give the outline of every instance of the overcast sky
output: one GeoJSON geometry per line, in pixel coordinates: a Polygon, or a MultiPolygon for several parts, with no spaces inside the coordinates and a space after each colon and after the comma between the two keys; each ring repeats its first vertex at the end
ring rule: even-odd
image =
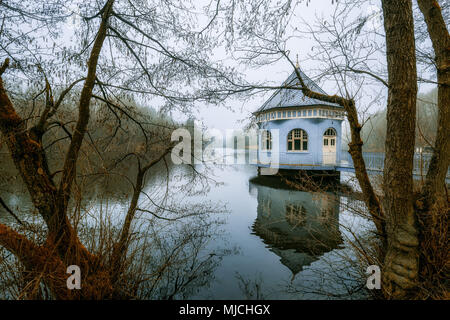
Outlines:
{"type": "MultiPolygon", "coordinates": [[[[268,99],[273,92],[268,91],[263,95],[254,96],[244,102],[232,98],[226,102],[226,107],[211,105],[202,105],[196,113],[197,118],[203,121],[207,127],[221,130],[241,128],[247,123],[243,122],[268,99]]],[[[314,0],[307,6],[304,2],[297,6],[291,21],[291,26],[301,29],[304,23],[313,25],[319,16],[329,20],[336,8],[336,4],[332,5],[330,0],[314,0]]],[[[263,82],[272,85],[280,85],[293,71],[289,62],[283,59],[275,64],[263,66],[257,69],[239,69],[245,73],[248,81],[263,82]]],[[[308,60],[307,54],[311,52],[312,47],[316,44],[310,35],[304,35],[300,38],[291,39],[288,43],[291,59],[295,60],[298,53],[302,70],[309,76],[314,79],[320,67],[317,61],[308,60]]],[[[371,0],[364,3],[365,5],[358,14],[367,15],[377,13],[381,16],[380,0],[371,0]]],[[[335,81],[321,81],[319,85],[329,94],[339,94],[335,81]]],[[[383,32],[382,20],[375,18],[364,27],[383,32]]],[[[228,61],[232,66],[237,64],[227,55],[225,51],[218,48],[217,55],[213,58],[228,61]]],[[[356,101],[362,107],[372,100],[365,91],[356,101]]],[[[383,109],[387,100],[383,98],[380,102],[371,106],[370,111],[375,113],[378,109],[383,109]]],[[[374,92],[380,91],[386,93],[387,89],[380,85],[370,89],[374,92]]],[[[187,120],[184,115],[174,112],[173,117],[177,120],[187,120]]],[[[198,0],[197,6],[202,7],[208,4],[210,0],[198,0]]],[[[420,92],[428,91],[433,87],[420,85],[420,92]]],[[[379,63],[386,64],[386,57],[380,54],[379,63]]],[[[76,0],[70,5],[76,10],[75,2],[83,0],[76,0]]],[[[77,23],[70,24],[70,28],[77,28],[77,23]]],[[[205,16],[205,23],[209,21],[205,16]]]]}
{"type": "MultiPolygon", "coordinates": [[[[227,105],[231,110],[220,107],[208,105],[203,107],[198,111],[197,115],[209,128],[226,129],[233,129],[240,128],[244,125],[240,122],[246,118],[269,98],[272,92],[268,92],[262,97],[255,96],[246,102],[228,100],[227,105]]],[[[285,59],[273,65],[269,65],[262,67],[257,70],[247,70],[246,74],[249,80],[272,82],[272,85],[280,85],[293,71],[291,66],[285,59]]],[[[331,0],[322,0],[318,1],[312,1],[307,7],[304,3],[298,6],[292,21],[301,25],[301,19],[310,24],[314,24],[317,16],[323,16],[325,19],[330,18],[335,9],[335,5],[331,5],[331,0]]],[[[291,59],[295,59],[297,53],[300,58],[300,66],[309,76],[314,77],[318,66],[314,61],[309,61],[305,59],[305,55],[310,52],[315,43],[311,36],[288,42],[291,53],[291,59]]],[[[363,14],[367,14],[378,13],[381,17],[380,1],[374,0],[367,3],[367,7],[363,9],[363,14]]],[[[337,89],[332,81],[326,81],[319,84],[328,94],[335,94],[337,89]]],[[[367,25],[368,28],[383,29],[382,21],[375,19],[367,25]]],[[[383,108],[385,104],[385,99],[381,99],[383,104],[370,107],[371,113],[383,108]]],[[[420,91],[425,92],[431,90],[432,86],[428,85],[420,85],[420,91]]],[[[380,59],[383,64],[387,63],[384,56],[380,56],[380,59]]]]}
{"type": "MultiPolygon", "coordinates": [[[[256,96],[244,103],[240,101],[230,101],[226,104],[232,109],[229,110],[219,107],[208,105],[201,108],[197,115],[209,128],[226,129],[230,129],[241,128],[243,124],[240,121],[248,117],[250,113],[254,111],[262,105],[270,96],[273,92],[268,92],[261,96],[256,96]]],[[[264,66],[256,70],[246,70],[246,75],[250,81],[263,81],[272,82],[272,85],[279,85],[293,72],[292,67],[286,60],[282,60],[273,65],[264,66]]],[[[312,1],[308,6],[301,4],[297,9],[292,21],[299,22],[303,19],[307,23],[313,24],[317,16],[330,17],[335,9],[330,0],[321,0],[319,1],[312,1]]],[[[297,53],[301,62],[301,68],[309,75],[307,70],[313,70],[316,66],[314,62],[305,60],[304,55],[310,52],[314,44],[314,39],[308,38],[289,42],[289,48],[291,52],[291,59],[296,59],[297,53]]],[[[328,90],[333,90],[332,84],[321,84],[323,89],[328,93],[333,93],[328,90]]]]}

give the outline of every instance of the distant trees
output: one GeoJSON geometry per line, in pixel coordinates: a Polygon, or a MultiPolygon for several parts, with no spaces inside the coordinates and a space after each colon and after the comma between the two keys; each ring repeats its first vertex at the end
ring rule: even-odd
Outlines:
{"type": "MultiPolygon", "coordinates": [[[[437,104],[437,89],[434,89],[425,94],[419,94],[417,99],[416,116],[417,119],[415,137],[415,147],[428,150],[432,150],[435,138],[437,127],[437,117],[438,113],[437,104]]],[[[372,115],[371,115],[362,129],[362,134],[364,142],[363,149],[364,151],[377,152],[384,152],[386,133],[386,110],[382,110],[372,115]]]]}

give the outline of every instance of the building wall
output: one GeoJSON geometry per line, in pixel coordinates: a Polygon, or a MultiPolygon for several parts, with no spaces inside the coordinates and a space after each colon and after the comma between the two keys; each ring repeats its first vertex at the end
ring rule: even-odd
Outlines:
{"type": "MultiPolygon", "coordinates": [[[[321,165],[323,157],[322,151],[323,147],[323,135],[328,128],[334,128],[337,134],[336,143],[336,162],[339,163],[341,159],[342,129],[342,120],[313,118],[308,119],[299,119],[277,120],[266,122],[260,124],[260,129],[271,130],[277,129],[279,134],[279,164],[292,164],[321,165]],[[308,135],[308,151],[287,151],[287,137],[289,132],[294,129],[302,129],[306,131],[308,135]]],[[[262,141],[260,135],[258,141],[259,150],[258,153],[258,158],[260,162],[265,163],[271,162],[272,156],[272,152],[276,152],[276,135],[272,130],[272,151],[268,151],[262,150],[262,141]]]]}

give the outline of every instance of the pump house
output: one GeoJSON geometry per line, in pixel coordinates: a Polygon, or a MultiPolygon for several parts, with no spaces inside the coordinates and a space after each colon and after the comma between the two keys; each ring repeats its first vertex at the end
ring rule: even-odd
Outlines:
{"type": "MultiPolygon", "coordinates": [[[[309,170],[335,170],[341,158],[341,135],[342,131],[341,126],[345,116],[343,108],[336,104],[319,101],[305,96],[301,90],[291,88],[300,84],[294,71],[282,85],[292,89],[279,89],[254,113],[260,132],[258,139],[258,167],[264,167],[276,163],[280,169],[309,170]]],[[[311,90],[321,93],[325,93],[318,85],[298,69],[306,86],[311,90]]]]}

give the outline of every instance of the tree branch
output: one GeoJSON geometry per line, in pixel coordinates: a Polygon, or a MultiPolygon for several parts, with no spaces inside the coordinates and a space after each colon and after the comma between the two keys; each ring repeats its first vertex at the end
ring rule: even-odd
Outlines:
{"type": "MultiPolygon", "coordinates": [[[[112,10],[114,0],[108,0],[105,6],[104,12],[102,14],[102,19],[91,53],[88,63],[88,71],[84,85],[81,94],[79,102],[79,115],[77,123],[65,160],[62,176],[58,190],[58,201],[57,205],[58,215],[58,221],[63,221],[65,216],[70,194],[71,186],[75,176],[76,166],[79,151],[81,147],[89,120],[90,114],[90,102],[92,95],[93,88],[95,84],[97,67],[100,53],[107,33],[108,23],[112,10]]],[[[57,222],[55,227],[57,227],[57,222]]]]}
{"type": "Polygon", "coordinates": [[[139,162],[139,167],[134,188],[133,194],[121,232],[120,237],[118,241],[115,245],[113,251],[111,260],[111,264],[114,270],[112,277],[113,283],[115,283],[120,275],[122,271],[123,259],[127,253],[129,236],[131,225],[135,215],[137,208],[140,195],[144,186],[144,177],[146,172],[164,158],[172,149],[173,145],[171,144],[161,155],[148,163],[148,164],[141,168],[140,161],[139,162]]]}
{"type": "Polygon", "coordinates": [[[0,198],[0,205],[13,217],[16,221],[17,222],[22,226],[24,226],[24,224],[17,216],[7,205],[1,197],[0,198]]]}
{"type": "Polygon", "coordinates": [[[434,49],[437,72],[438,92],[438,123],[433,155],[430,161],[425,183],[422,192],[422,210],[427,210],[429,206],[436,202],[437,196],[447,201],[445,180],[450,162],[450,155],[448,151],[450,147],[450,134],[449,130],[450,124],[450,36],[445,23],[441,10],[437,1],[433,0],[418,0],[417,2],[426,22],[429,35],[434,49]]]}
{"type": "Polygon", "coordinates": [[[0,76],[2,76],[5,71],[9,66],[10,61],[9,58],[6,58],[4,62],[0,68],[0,76]]]}
{"type": "Polygon", "coordinates": [[[299,70],[288,56],[284,50],[282,53],[290,63],[294,69],[297,77],[300,83],[300,88],[305,96],[327,102],[336,103],[343,107],[346,112],[351,131],[351,141],[349,144],[349,153],[351,154],[355,169],[355,173],[363,193],[364,201],[376,226],[378,234],[383,238],[385,235],[385,219],[381,204],[375,192],[368,176],[364,159],[362,153],[362,148],[363,142],[361,138],[360,133],[362,127],[359,123],[356,107],[354,100],[335,95],[332,96],[312,91],[306,85],[299,70]]]}

